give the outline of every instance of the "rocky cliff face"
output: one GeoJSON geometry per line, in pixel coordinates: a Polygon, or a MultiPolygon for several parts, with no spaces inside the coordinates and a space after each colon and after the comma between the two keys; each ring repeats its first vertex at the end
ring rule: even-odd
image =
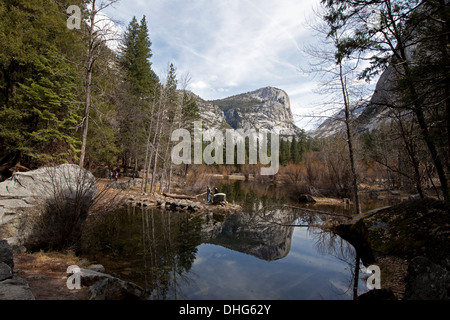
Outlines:
{"type": "MultiPolygon", "coordinates": [[[[394,93],[392,89],[394,78],[392,67],[388,67],[382,74],[377,82],[375,90],[369,101],[362,102],[358,105],[352,106],[352,117],[354,120],[354,132],[359,133],[363,133],[380,127],[384,121],[389,121],[389,117],[387,116],[388,110],[386,106],[393,103],[394,98],[394,93]]],[[[345,117],[344,109],[342,109],[324,121],[314,130],[310,132],[310,135],[317,137],[329,137],[338,134],[345,134],[345,125],[344,121],[345,117]]]]}
{"type": "Polygon", "coordinates": [[[199,108],[200,116],[205,128],[213,128],[221,130],[233,128],[234,129],[254,129],[258,130],[262,129],[273,130],[282,135],[298,135],[300,132],[299,128],[295,126],[291,109],[289,97],[285,91],[271,87],[266,87],[254,91],[233,96],[223,99],[210,101],[206,101],[192,93],[188,93],[194,98],[199,108]]]}
{"type": "Polygon", "coordinates": [[[287,93],[279,89],[271,87],[266,87],[250,92],[229,97],[224,99],[211,101],[212,104],[217,106],[223,111],[226,122],[234,129],[242,129],[246,130],[252,128],[259,130],[261,129],[274,130],[282,135],[298,135],[299,129],[295,126],[290,106],[290,101],[287,93]]]}
{"type": "Polygon", "coordinates": [[[204,100],[200,97],[191,92],[187,92],[195,101],[199,108],[200,119],[203,123],[206,128],[212,128],[220,130],[227,129],[231,128],[227,122],[225,118],[224,112],[216,105],[210,102],[204,100]]]}

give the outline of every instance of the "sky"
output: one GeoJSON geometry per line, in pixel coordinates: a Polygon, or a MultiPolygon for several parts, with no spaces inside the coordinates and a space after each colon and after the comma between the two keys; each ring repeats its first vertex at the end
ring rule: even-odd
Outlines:
{"type": "Polygon", "coordinates": [[[149,0],[122,0],[117,4],[106,9],[104,13],[121,24],[124,30],[134,15],[139,20],[145,15],[148,22],[150,40],[152,41],[152,67],[160,79],[164,79],[169,64],[173,63],[176,68],[179,80],[189,74],[190,81],[187,88],[205,100],[219,99],[269,86],[285,90],[289,96],[296,125],[307,130],[313,127],[312,118],[303,116],[314,113],[320,104],[320,95],[314,92],[317,87],[312,75],[302,72],[307,62],[303,49],[312,41],[311,32],[306,21],[312,18],[312,9],[318,6],[320,0],[149,0]]]}

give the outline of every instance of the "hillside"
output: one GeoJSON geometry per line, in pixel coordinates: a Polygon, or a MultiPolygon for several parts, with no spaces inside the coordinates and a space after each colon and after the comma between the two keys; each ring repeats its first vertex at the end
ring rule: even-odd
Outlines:
{"type": "Polygon", "coordinates": [[[237,129],[241,128],[246,130],[251,128],[260,129],[274,130],[283,135],[298,135],[300,130],[294,123],[288,94],[283,90],[272,87],[266,87],[254,91],[233,96],[218,100],[211,101],[212,105],[219,107],[222,111],[226,121],[232,128],[237,129]]]}

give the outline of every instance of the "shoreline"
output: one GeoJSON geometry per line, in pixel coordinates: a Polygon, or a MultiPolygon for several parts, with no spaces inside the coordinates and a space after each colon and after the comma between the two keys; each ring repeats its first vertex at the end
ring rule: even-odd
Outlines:
{"type": "MultiPolygon", "coordinates": [[[[94,201],[90,215],[103,211],[109,212],[109,211],[130,206],[142,207],[176,211],[188,211],[192,213],[199,214],[209,212],[213,212],[219,214],[236,213],[242,210],[242,206],[225,201],[215,204],[206,201],[206,193],[195,195],[187,195],[179,192],[184,192],[177,188],[174,190],[178,193],[162,193],[156,192],[150,193],[142,192],[140,184],[121,189],[113,188],[107,185],[112,182],[108,179],[99,179],[97,182],[97,188],[100,196],[94,201]]],[[[128,183],[129,179],[118,180],[118,182],[128,183]]]]}
{"type": "MultiPolygon", "coordinates": [[[[38,300],[89,300],[89,288],[85,287],[80,290],[68,290],[66,286],[67,274],[67,267],[71,265],[82,265],[83,256],[76,256],[72,251],[60,252],[40,252],[31,253],[19,252],[14,254],[15,267],[14,272],[17,277],[24,278],[28,281],[32,292],[38,300]]],[[[148,194],[141,192],[140,185],[124,189],[105,188],[107,184],[112,182],[108,179],[99,179],[96,184],[100,195],[95,202],[90,215],[94,216],[100,212],[108,213],[123,207],[132,206],[144,207],[175,211],[184,210],[194,203],[198,203],[198,210],[191,210],[192,214],[199,215],[211,212],[224,215],[237,213],[242,210],[241,206],[228,203],[214,205],[206,202],[205,196],[201,193],[197,198],[193,196],[186,196],[190,199],[177,199],[178,193],[169,194],[176,197],[157,193],[148,194]],[[166,203],[185,203],[185,208],[166,208],[166,203]]],[[[380,267],[382,275],[381,285],[383,289],[388,289],[394,294],[396,299],[401,300],[405,297],[406,277],[408,270],[408,265],[411,260],[389,252],[381,252],[371,244],[370,246],[374,253],[376,260],[374,264],[380,267]]],[[[340,199],[332,198],[324,198],[316,197],[318,205],[345,205],[340,199]]],[[[331,224],[340,223],[336,219],[330,218],[331,224]]],[[[174,189],[175,192],[182,192],[180,188],[174,189]]],[[[393,211],[388,209],[382,209],[379,211],[393,211]]],[[[129,180],[123,179],[118,181],[125,182],[129,180]]]]}

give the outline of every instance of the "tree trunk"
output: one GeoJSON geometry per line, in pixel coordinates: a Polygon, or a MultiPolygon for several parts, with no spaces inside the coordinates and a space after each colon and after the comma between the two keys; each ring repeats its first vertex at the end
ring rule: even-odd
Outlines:
{"type": "Polygon", "coordinates": [[[151,156],[149,156],[150,148],[150,138],[153,125],[153,117],[155,105],[155,99],[157,98],[154,98],[152,105],[151,118],[150,123],[148,129],[145,158],[143,178],[141,184],[141,191],[143,191],[144,189],[144,180],[145,178],[145,193],[146,191],[147,184],[148,178],[148,174],[150,167],[150,165],[148,165],[148,162],[151,162],[151,156]]]}
{"type": "MultiPolygon", "coordinates": [[[[421,178],[419,166],[419,162],[417,159],[416,154],[414,151],[414,147],[413,142],[411,137],[407,137],[403,122],[401,118],[401,114],[396,114],[396,119],[398,120],[400,131],[401,136],[405,145],[405,147],[412,163],[414,171],[416,188],[420,196],[420,198],[424,198],[424,194],[421,183],[421,178]]],[[[400,166],[399,169],[400,171],[400,166]]]]}
{"type": "Polygon", "coordinates": [[[354,196],[355,208],[355,213],[360,215],[361,211],[359,196],[356,168],[354,157],[353,142],[351,123],[350,106],[350,102],[348,98],[348,94],[346,84],[346,80],[343,74],[342,65],[339,61],[340,73],[340,79],[343,97],[345,109],[345,122],[346,128],[350,162],[352,175],[352,184],[354,196]]]}
{"type": "Polygon", "coordinates": [[[163,127],[162,123],[164,116],[165,111],[164,108],[160,108],[159,113],[160,111],[160,114],[158,118],[157,126],[157,128],[159,123],[159,132],[155,133],[156,148],[154,143],[154,159],[152,177],[150,189],[150,192],[153,192],[155,185],[155,178],[157,171],[158,155],[162,131],[162,127],[163,127]]]}
{"type": "Polygon", "coordinates": [[[85,90],[86,90],[85,97],[85,104],[82,135],[82,143],[79,164],[80,167],[84,167],[88,129],[89,115],[91,96],[92,68],[93,70],[94,59],[93,54],[94,56],[94,21],[96,13],[95,9],[95,5],[96,1],[93,0],[92,5],[92,9],[90,17],[89,39],[88,58],[88,64],[87,68],[85,90]]]}

